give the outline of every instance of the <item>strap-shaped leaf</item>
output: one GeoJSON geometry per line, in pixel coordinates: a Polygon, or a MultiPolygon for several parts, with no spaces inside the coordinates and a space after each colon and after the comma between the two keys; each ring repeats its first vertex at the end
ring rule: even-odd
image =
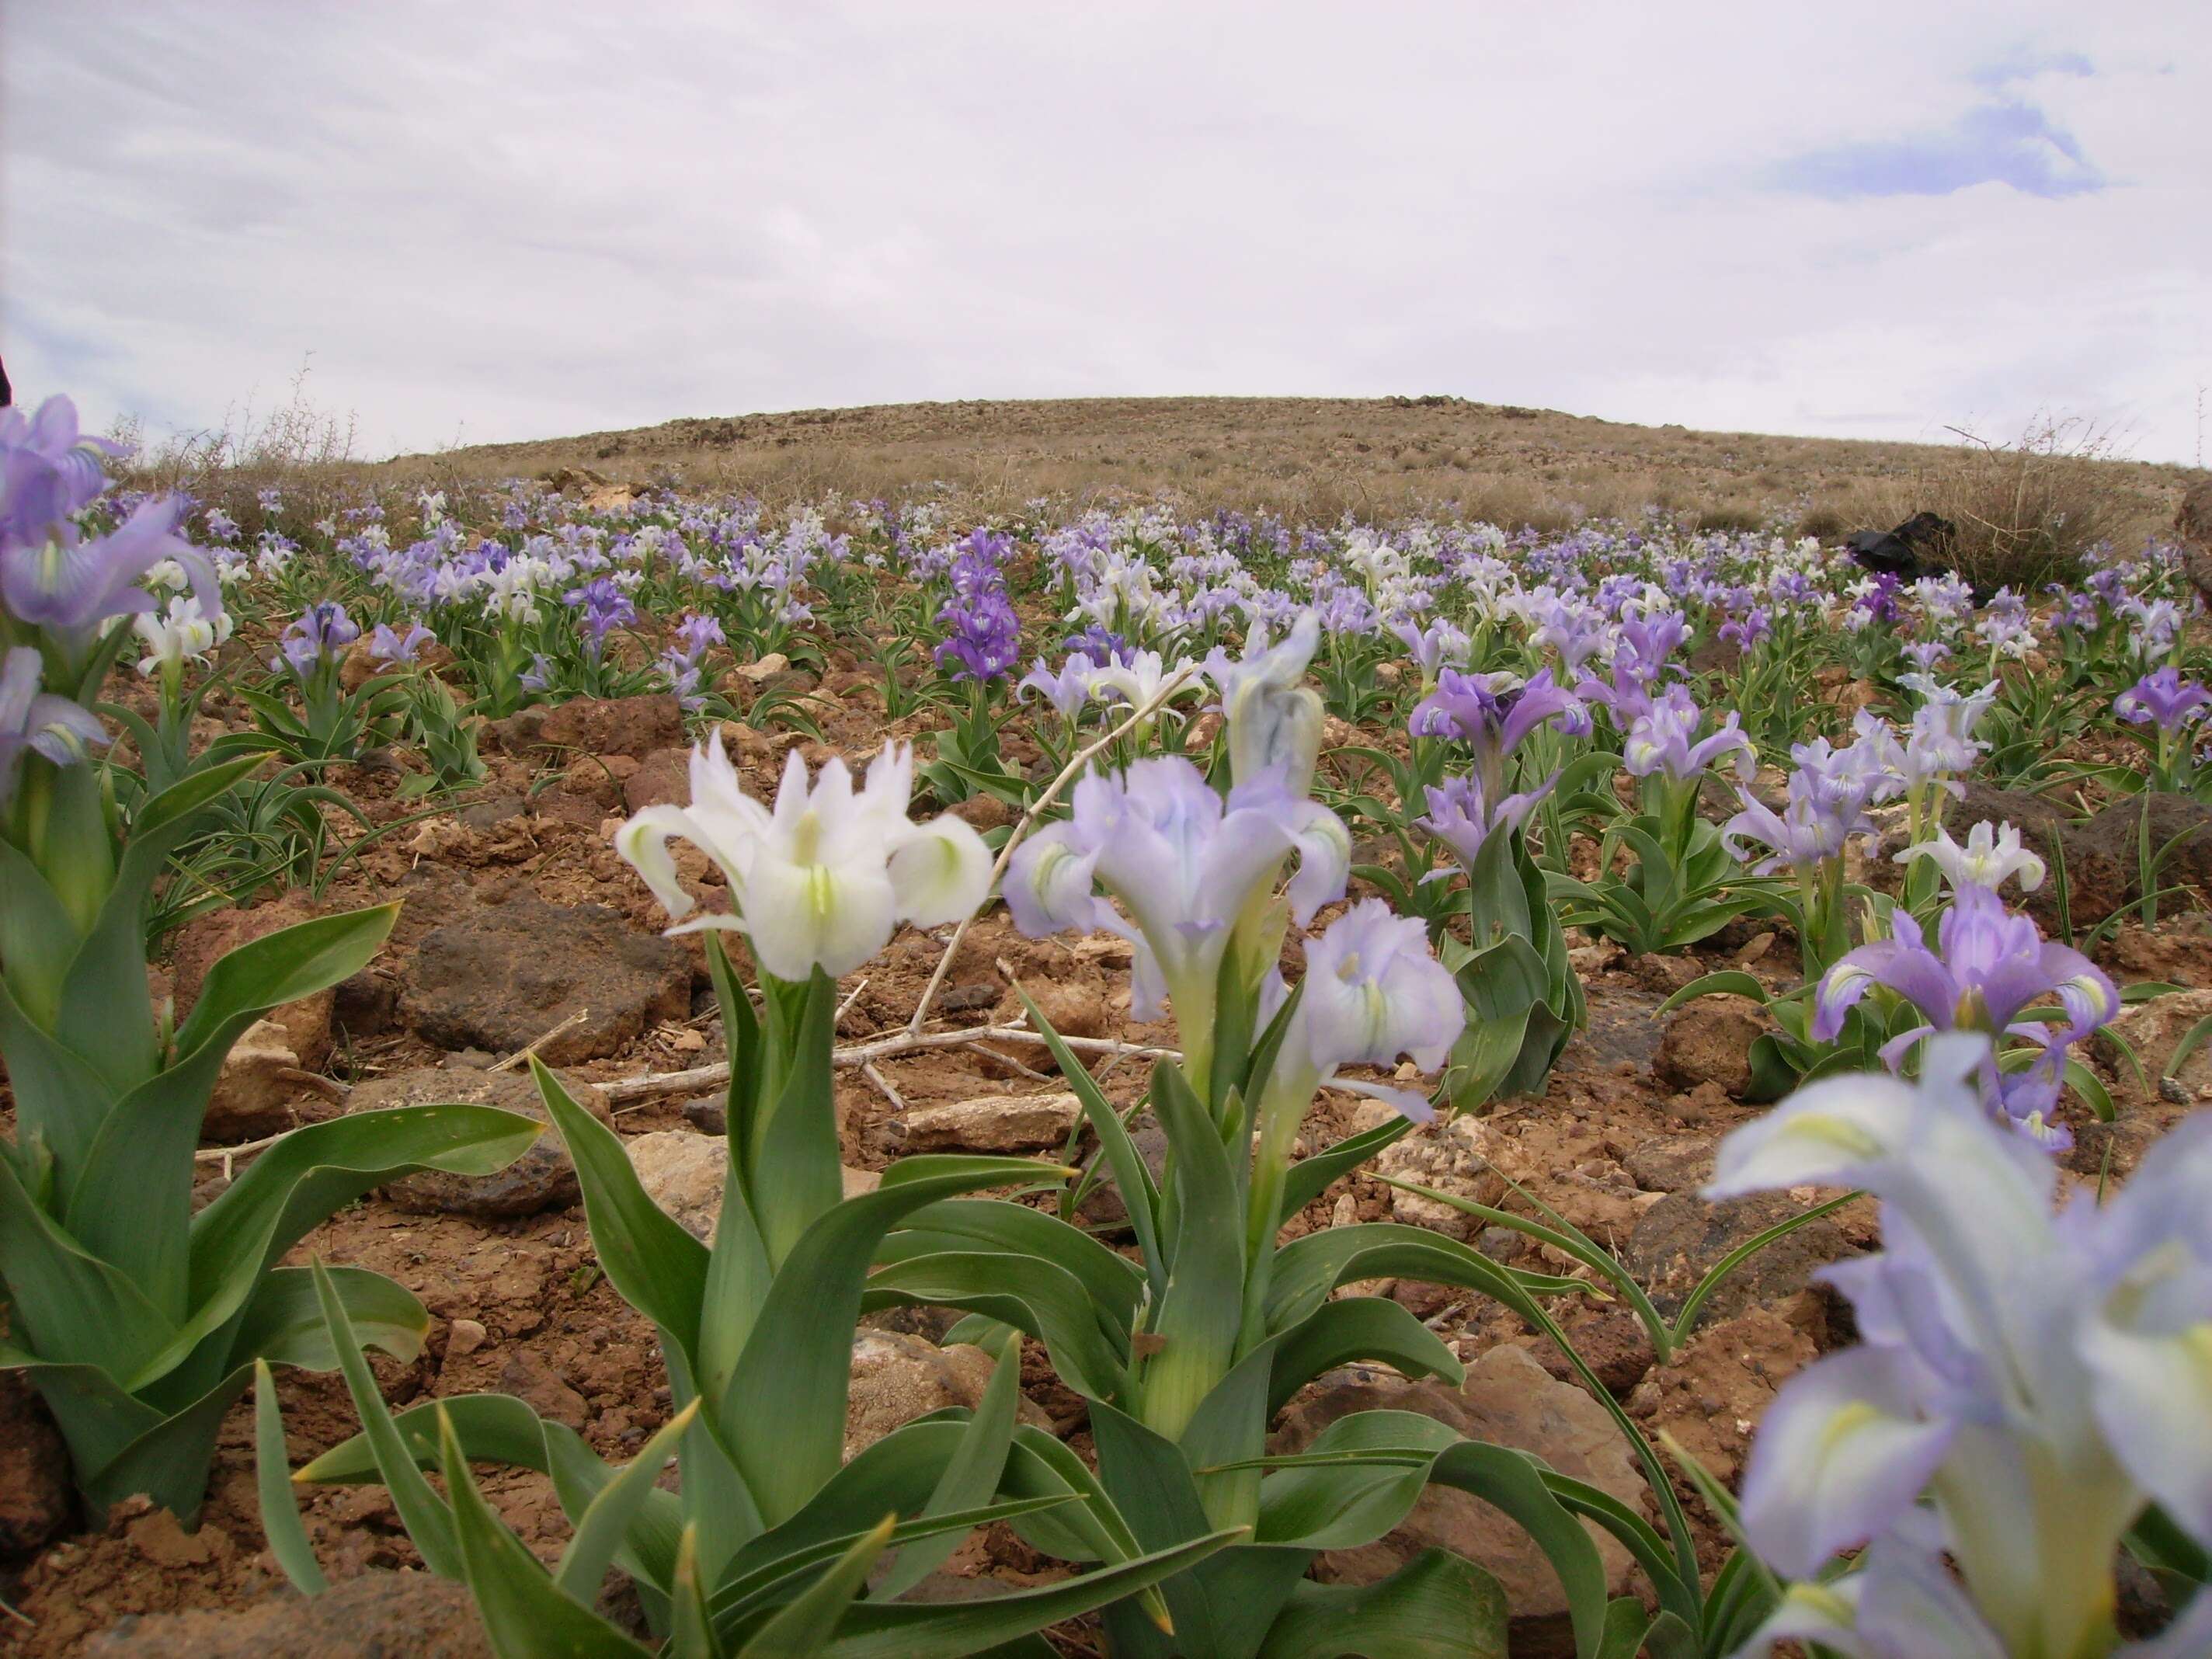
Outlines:
{"type": "MultiPolygon", "coordinates": [[[[327,1271],[319,1261],[312,1266],[322,1307],[337,1349],[340,1368],[382,1480],[399,1516],[426,1567],[440,1576],[461,1581],[467,1577],[453,1512],[430,1487],[398,1431],[356,1339],[344,1307],[328,1279],[327,1271]]],[[[444,1444],[453,1436],[450,1424],[440,1421],[441,1465],[445,1462],[444,1444]]],[[[465,1474],[465,1462],[455,1449],[453,1459],[465,1474]]]]}
{"type": "Polygon", "coordinates": [[[707,1283],[708,1249],[647,1196],[618,1137],[573,1100],[556,1078],[533,1056],[531,1067],[543,1098],[576,1165],[595,1252],[609,1279],[623,1298],[666,1333],[690,1365],[696,1366],[702,1304],[707,1283]]]}
{"type": "Polygon", "coordinates": [[[1127,1210],[1151,1281],[1157,1285],[1166,1281],[1165,1259],[1159,1234],[1160,1194],[1148,1167],[1118,1114],[1081,1061],[1066,1045],[1024,989],[1015,987],[1031,1024],[1045,1041],[1071,1090],[1075,1092],[1103,1150],[1127,1210]]]}
{"type": "Polygon", "coordinates": [[[1167,1281],[1154,1312],[1151,1328],[1161,1344],[1138,1375],[1142,1419],[1170,1437],[1178,1436],[1204,1397],[1228,1371],[1241,1326],[1245,1268],[1243,1209],[1238,1186],[1219,1132],[1177,1066],[1163,1060],[1153,1069],[1152,1100],[1172,1151],[1176,1218],[1167,1281]]]}
{"type": "MultiPolygon", "coordinates": [[[[1003,1343],[989,1381],[969,1422],[955,1455],[947,1464],[922,1513],[927,1519],[970,1510],[986,1503],[997,1490],[1011,1445],[1019,1395],[1021,1354],[1019,1340],[1010,1334],[1003,1343]]],[[[896,1599],[943,1565],[959,1544],[960,1534],[946,1533],[933,1540],[902,1549],[873,1591],[879,1599],[896,1599]]]]}
{"type": "MultiPolygon", "coordinates": [[[[440,1466],[438,1410],[447,1410],[470,1460],[501,1462],[548,1474],[554,1471],[541,1420],[526,1402],[511,1395],[465,1395],[411,1407],[392,1418],[392,1427],[406,1455],[422,1470],[436,1470],[440,1466]]],[[[303,1484],[352,1485],[381,1480],[377,1451],[367,1433],[361,1431],[317,1456],[298,1470],[293,1479],[303,1484]]]]}
{"type": "Polygon", "coordinates": [[[477,1491],[459,1440],[448,1423],[441,1425],[441,1466],[453,1501],[449,1523],[466,1583],[495,1653],[502,1659],[542,1659],[555,1654],[568,1659],[647,1659],[649,1651],[558,1588],[541,1564],[504,1525],[477,1491]]]}
{"type": "Polygon", "coordinates": [[[1504,1659],[1507,1652],[1507,1599],[1495,1577],[1477,1564],[1446,1551],[1426,1548],[1389,1577],[1367,1585],[1298,1584],[1260,1650],[1260,1659],[1335,1659],[1352,1652],[1370,1659],[1504,1659]]]}
{"type": "Polygon", "coordinates": [[[909,1158],[893,1167],[878,1190],[840,1202],[811,1224],[782,1265],[727,1391],[710,1409],[714,1419],[727,1426],[726,1439],[763,1520],[771,1526],[796,1513],[841,1466],[849,1376],[851,1340],[868,1263],[882,1237],[897,1221],[933,1202],[988,1187],[1009,1185],[1063,1171],[1024,1159],[947,1156],[909,1158]]]}
{"type": "Polygon", "coordinates": [[[617,1555],[659,1477],[676,1454],[677,1445],[700,1407],[696,1399],[679,1411],[647,1440],[633,1461],[603,1486],[575,1521],[574,1535],[563,1551],[554,1580],[558,1587],[581,1601],[596,1598],[601,1582],[617,1555]]]}
{"type": "Polygon", "coordinates": [[[465,1175],[490,1174],[509,1164],[535,1139],[542,1126],[518,1115],[477,1104],[395,1107],[296,1129],[271,1146],[228,1188],[192,1219],[190,1234],[190,1316],[164,1349],[142,1363],[130,1386],[143,1387],[191,1360],[191,1377],[201,1378],[230,1364],[228,1343],[203,1350],[204,1339],[230,1323],[270,1269],[307,1232],[343,1206],[387,1180],[424,1168],[465,1175]]]}
{"type": "MultiPolygon", "coordinates": [[[[337,1370],[338,1358],[312,1271],[300,1268],[277,1268],[268,1273],[249,1303],[231,1345],[240,1363],[280,1364],[312,1370],[337,1370]]],[[[358,1340],[408,1364],[420,1355],[430,1319],[426,1309],[410,1291],[382,1274],[351,1266],[326,1267],[327,1280],[346,1310],[358,1340]]]]}
{"type": "Polygon", "coordinates": [[[1395,1115],[1388,1121],[1345,1139],[1292,1164],[1285,1174],[1282,1201],[1279,1212],[1279,1225],[1302,1211],[1335,1181],[1359,1167],[1408,1133],[1413,1127],[1412,1120],[1395,1115]]]}
{"type": "Polygon", "coordinates": [[[811,1225],[842,1200],[842,1181],[830,1062],[836,995],[836,984],[817,969],[803,989],[799,1014],[786,1054],[788,1068],[775,1099],[766,1107],[746,1163],[750,1203],[759,1221],[771,1269],[780,1269],[811,1225]]]}
{"type": "Polygon", "coordinates": [[[739,1659],[807,1659],[823,1651],[865,1584],[869,1571],[890,1540],[897,1517],[887,1515],[874,1528],[857,1538],[849,1548],[804,1592],[773,1615],[738,1650],[739,1659]]]}
{"type": "Polygon", "coordinates": [[[948,1252],[890,1264],[871,1276],[862,1306],[894,1300],[956,1308],[987,1315],[1044,1341],[1061,1376],[1079,1392],[1096,1399],[1119,1399],[1125,1389],[1125,1358],[1098,1323],[1096,1305],[1083,1283],[1048,1259],[995,1252],[948,1252]]]}
{"type": "Polygon", "coordinates": [[[395,903],[304,921],[241,945],[218,959],[209,970],[191,1014],[178,1029],[173,1047],[179,1055],[189,1055],[221,1027],[243,1013],[252,1016],[337,984],[372,960],[396,922],[400,906],[395,903]]]}
{"type": "Polygon", "coordinates": [[[1241,1534],[1234,1529],[1210,1534],[1174,1547],[1070,1579],[983,1601],[960,1604],[860,1603],[849,1611],[835,1640],[823,1651],[825,1659],[965,1659],[1067,1620],[1079,1617],[1188,1571],[1233,1542],[1241,1534]]]}
{"type": "Polygon", "coordinates": [[[40,1360],[52,1364],[81,1364],[121,1370],[161,1350],[177,1329],[125,1275],[87,1251],[36,1204],[20,1182],[13,1158],[0,1156],[0,1267],[11,1303],[15,1334],[40,1360]]]}
{"type": "Polygon", "coordinates": [[[264,1534],[271,1553],[294,1588],[307,1596],[319,1595],[329,1586],[300,1517],[272,1373],[265,1360],[254,1363],[256,1470],[257,1492],[264,1534]]]}
{"type": "Polygon", "coordinates": [[[1076,1277],[1097,1303],[1102,1312],[1121,1328],[1129,1326],[1146,1287],[1142,1269],[1086,1233],[1047,1212],[1021,1204],[994,1200],[953,1200],[927,1206],[888,1236],[876,1259],[882,1263],[947,1250],[994,1249],[1046,1258],[1076,1277]]]}

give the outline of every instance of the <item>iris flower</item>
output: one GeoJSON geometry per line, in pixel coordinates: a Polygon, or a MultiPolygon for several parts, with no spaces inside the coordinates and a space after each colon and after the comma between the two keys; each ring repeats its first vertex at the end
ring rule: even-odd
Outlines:
{"type": "Polygon", "coordinates": [[[991,855],[972,827],[949,814],[918,825],[908,818],[914,770],[910,746],[888,746],[872,763],[858,793],[842,759],[831,758],[811,783],[797,750],[790,751],[773,811],[746,796],[718,732],[692,752],[690,805],[648,805],[616,834],[616,848],[639,872],[677,925],[672,934],[720,927],[744,933],[762,968],[781,980],[804,980],[817,966],[834,978],[848,973],[881,951],[901,921],[928,927],[964,918],[980,904],[989,889],[991,855]],[[676,836],[689,841],[716,862],[729,885],[735,912],[683,921],[696,902],[680,884],[666,842],[676,836]]]}
{"type": "MultiPolygon", "coordinates": [[[[2094,1656],[2112,1652],[2112,1564],[2122,1536],[2152,1500],[2197,1540],[2212,1534],[2212,1120],[2185,1123],[2108,1204],[2082,1194],[2056,1216],[2051,1163],[1990,1122],[1974,1081],[1990,1060],[1987,1037],[1956,1033],[1936,1040],[1918,1085],[1878,1074],[1838,1077],[1810,1085],[1723,1143],[1709,1199],[1809,1185],[1865,1189],[1881,1200],[1883,1251],[1822,1271],[1854,1306],[1861,1346],[1825,1357],[1785,1384],[1759,1428],[1741,1488],[1741,1522],[1754,1550],[1796,1583],[1746,1651],[1765,1654],[1780,1639],[1815,1640],[1856,1659],[1920,1659],[1920,1656],[2094,1656]],[[1838,1581],[1813,1582],[1838,1552],[1866,1546],[1855,1571],[1838,1581]]],[[[2165,1636],[2119,1651],[2133,1659],[2185,1659],[2212,1646],[2212,1600],[2200,1595],[2165,1636]]]]}
{"type": "Polygon", "coordinates": [[[15,647],[0,657],[0,811],[12,805],[23,761],[33,752],[62,767],[82,761],[88,745],[108,741],[102,726],[92,713],[70,699],[41,690],[41,657],[35,647],[15,647]]]}

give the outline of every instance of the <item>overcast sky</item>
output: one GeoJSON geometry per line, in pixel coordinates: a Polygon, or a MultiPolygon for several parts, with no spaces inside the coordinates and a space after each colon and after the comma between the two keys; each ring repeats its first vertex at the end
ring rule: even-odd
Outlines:
{"type": "Polygon", "coordinates": [[[303,361],[315,401],[357,414],[367,453],[648,424],[674,416],[936,398],[1162,393],[1455,394],[1635,421],[1838,435],[1937,438],[1954,422],[2004,436],[2046,408],[2117,423],[2144,459],[2197,459],[2212,377],[2212,3],[1847,4],[1167,3],[570,3],[567,1],[0,0],[0,346],[21,400],[68,390],[97,422],[133,410],[155,428],[200,427],[279,398],[303,361]]]}

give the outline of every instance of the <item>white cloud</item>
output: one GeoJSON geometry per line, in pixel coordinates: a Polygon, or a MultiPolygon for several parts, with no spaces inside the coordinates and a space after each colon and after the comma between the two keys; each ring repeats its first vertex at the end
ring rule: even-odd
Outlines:
{"type": "Polygon", "coordinates": [[[310,351],[319,398],[357,411],[372,448],[558,434],[701,414],[918,398],[1132,392],[1450,392],[1631,419],[1863,436],[1936,437],[1948,421],[2012,430],[2046,407],[2121,422],[2148,459],[2195,455],[2197,383],[2212,380],[2212,11],[2184,0],[2107,17],[2047,3],[2008,8],[2007,21],[1923,4],[1626,9],[1122,3],[1085,9],[1002,4],[585,7],[498,0],[343,8],[87,0],[11,12],[4,52],[1,343],[21,396],[70,390],[96,418],[134,409],[160,425],[204,424],[257,389],[265,404],[310,351]],[[2053,198],[1989,181],[1939,194],[1842,195],[1774,188],[1790,161],[1962,132],[1996,97],[2021,101],[2078,150],[2100,187],[2053,198]]]}

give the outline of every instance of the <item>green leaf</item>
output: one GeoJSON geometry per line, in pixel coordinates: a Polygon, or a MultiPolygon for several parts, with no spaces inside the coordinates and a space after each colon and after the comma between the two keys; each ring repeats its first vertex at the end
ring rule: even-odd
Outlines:
{"type": "Polygon", "coordinates": [[[601,1487],[575,1522],[574,1534],[564,1549],[554,1580],[557,1589],[586,1603],[597,1596],[600,1585],[662,1474],[676,1455],[678,1444],[700,1407],[696,1399],[677,1413],[649,1438],[630,1463],[601,1487]]]}
{"type": "Polygon", "coordinates": [[[966,1659],[1030,1633],[1079,1616],[1188,1571],[1237,1538],[1238,1529],[1212,1534],[1070,1579],[983,1601],[960,1604],[862,1603],[852,1608],[835,1640],[823,1651],[826,1659],[966,1659]]]}
{"type": "Polygon", "coordinates": [[[1146,1288],[1142,1270],[1084,1231],[1045,1212],[1018,1203],[993,1200],[952,1200],[927,1206],[889,1236],[875,1257],[879,1263],[950,1250],[991,1249],[1046,1259],[1074,1276],[1117,1329],[1131,1325],[1146,1288]]]}
{"type": "Polygon", "coordinates": [[[531,1067],[543,1098],[576,1165],[594,1249],[606,1275],[626,1302],[656,1323],[690,1364],[696,1367],[708,1262],[708,1248],[660,1209],[645,1192],[618,1137],[570,1097],[557,1079],[533,1056],[531,1067]]]}
{"type": "MultiPolygon", "coordinates": [[[[1021,1351],[1019,1340],[1010,1335],[1003,1345],[990,1380],[969,1422],[952,1460],[949,1462],[923,1512],[927,1519],[983,1505],[996,1492],[1012,1443],[1019,1395],[1021,1351]]],[[[958,1545],[961,1534],[948,1532],[935,1540],[902,1548],[873,1591],[877,1600],[893,1600],[917,1584],[944,1564],[958,1545]]]]}
{"type": "MultiPolygon", "coordinates": [[[[313,1273],[305,1268],[276,1268],[268,1274],[248,1304],[230,1347],[239,1359],[325,1371],[338,1368],[338,1356],[322,1310],[313,1273]]],[[[362,1343],[377,1346],[405,1364],[419,1356],[428,1326],[428,1313],[413,1294],[382,1274],[354,1267],[332,1267],[325,1270],[362,1343]]]]}
{"type": "Polygon", "coordinates": [[[441,1435],[441,1468],[453,1503],[447,1522],[462,1564],[462,1574],[495,1651],[502,1659],[648,1659],[649,1651],[558,1588],[542,1565],[501,1522],[475,1486],[465,1454],[449,1423],[442,1423],[441,1435]]]}
{"type": "Polygon", "coordinates": [[[1245,1263],[1241,1195],[1219,1130],[1176,1065],[1162,1060],[1152,1071],[1152,1100],[1172,1152],[1171,1177],[1176,1196],[1176,1232],[1169,1261],[1169,1278],[1155,1306],[1152,1328],[1162,1346],[1142,1367],[1139,1386],[1145,1422],[1172,1438],[1179,1435],[1204,1396],[1230,1368],[1241,1325],[1245,1263]]]}
{"type": "Polygon", "coordinates": [[[191,1012],[176,1032],[173,1048],[180,1056],[189,1056],[220,1027],[243,1015],[251,1017],[336,985],[367,964],[375,955],[396,922],[400,907],[398,902],[302,922],[240,945],[217,960],[209,970],[191,1012]]]}
{"type": "Polygon", "coordinates": [[[492,1173],[510,1163],[534,1141],[542,1126],[516,1114],[470,1103],[395,1108],[356,1115],[295,1130],[270,1146],[225,1191],[192,1218],[190,1235],[190,1317],[165,1350],[143,1364],[131,1386],[143,1387],[191,1358],[194,1375],[228,1364],[228,1355],[200,1348],[204,1338],[229,1322],[277,1261],[309,1231],[345,1204],[385,1182],[422,1168],[470,1176],[492,1173]]]}
{"type": "Polygon", "coordinates": [[[1395,1116],[1388,1121],[1347,1138],[1292,1164],[1285,1173],[1278,1224],[1302,1211],[1336,1180],[1359,1167],[1409,1132],[1413,1126],[1411,1119],[1395,1116]]]}
{"type": "Polygon", "coordinates": [[[329,1586],[300,1517],[272,1373],[265,1360],[254,1363],[257,1491],[264,1533],[272,1554],[295,1589],[308,1597],[319,1595],[329,1586]]]}
{"type": "Polygon", "coordinates": [[[764,1520],[771,1526],[797,1512],[842,1464],[852,1337],[869,1261],[884,1235],[902,1218],[932,1203],[983,1188],[1014,1184],[1060,1170],[1029,1160],[978,1157],[928,1156],[905,1159],[888,1170],[878,1190],[843,1200],[811,1224],[782,1265],[725,1395],[710,1407],[719,1422],[775,1425],[775,1432],[732,1436],[731,1450],[764,1520]]]}
{"type": "Polygon", "coordinates": [[[771,1618],[738,1650],[740,1659],[809,1659],[823,1652],[865,1584],[870,1570],[889,1543],[896,1522],[896,1516],[886,1516],[873,1529],[860,1537],[817,1581],[771,1618]]]}
{"type": "Polygon", "coordinates": [[[779,1270],[808,1229],[842,1199],[842,1179],[831,1077],[831,1053],[837,992],[836,982],[817,969],[804,988],[803,1011],[788,1040],[789,1070],[776,1099],[769,1106],[744,1162],[750,1203],[759,1221],[770,1269],[779,1270]]]}
{"type": "Polygon", "coordinates": [[[1166,1267],[1158,1232],[1160,1195],[1148,1168],[1121,1119],[1079,1059],[1071,1051],[1025,990],[1015,987],[1031,1024],[1045,1041],[1065,1079],[1077,1095],[1105,1156],[1128,1213],[1151,1282],[1157,1285],[1166,1283],[1166,1267]]]}
{"type": "MultiPolygon", "coordinates": [[[[435,1470],[440,1465],[438,1410],[447,1411],[470,1459],[504,1462],[548,1474],[553,1465],[545,1445],[544,1425],[524,1401],[504,1395],[467,1395],[409,1408],[391,1419],[400,1444],[418,1469],[435,1470]]],[[[293,1478],[302,1484],[359,1485],[381,1479],[378,1453],[366,1431],[353,1436],[309,1462],[293,1478]]]]}
{"type": "Polygon", "coordinates": [[[21,1187],[13,1158],[0,1155],[0,1273],[5,1273],[15,1336],[42,1362],[123,1369],[161,1349],[177,1330],[125,1275],[83,1249],[21,1187]]]}
{"type": "Polygon", "coordinates": [[[1754,976],[1741,969],[1709,973],[1674,993],[1658,1010],[1661,1014],[1670,1012],[1698,998],[1717,994],[1734,994],[1746,997],[1764,1005],[1769,1000],[1765,986],[1754,976]]]}
{"type": "Polygon", "coordinates": [[[1082,1282],[1048,1259],[997,1252],[949,1252],[892,1263],[870,1276],[863,1309],[899,1302],[950,1307],[988,1315],[1046,1343],[1056,1369],[1071,1387],[1091,1398],[1119,1399],[1125,1387],[1125,1356],[1101,1328],[1096,1304],[1082,1282]]]}
{"type": "Polygon", "coordinates": [[[1508,1607],[1497,1578],[1473,1562],[1440,1549],[1425,1549],[1389,1577],[1364,1586],[1299,1583],[1261,1650],[1261,1659],[1334,1659],[1354,1652],[1368,1659],[1505,1659],[1508,1607]]]}
{"type": "MultiPolygon", "coordinates": [[[[392,1504],[426,1567],[441,1577],[460,1580],[468,1578],[453,1510],[432,1490],[398,1433],[356,1338],[344,1307],[320,1261],[312,1267],[325,1316],[330,1324],[344,1379],[392,1504]]],[[[452,1436],[450,1425],[441,1420],[441,1445],[452,1436]]],[[[487,1613],[487,1624],[497,1645],[501,1634],[487,1613]]]]}

